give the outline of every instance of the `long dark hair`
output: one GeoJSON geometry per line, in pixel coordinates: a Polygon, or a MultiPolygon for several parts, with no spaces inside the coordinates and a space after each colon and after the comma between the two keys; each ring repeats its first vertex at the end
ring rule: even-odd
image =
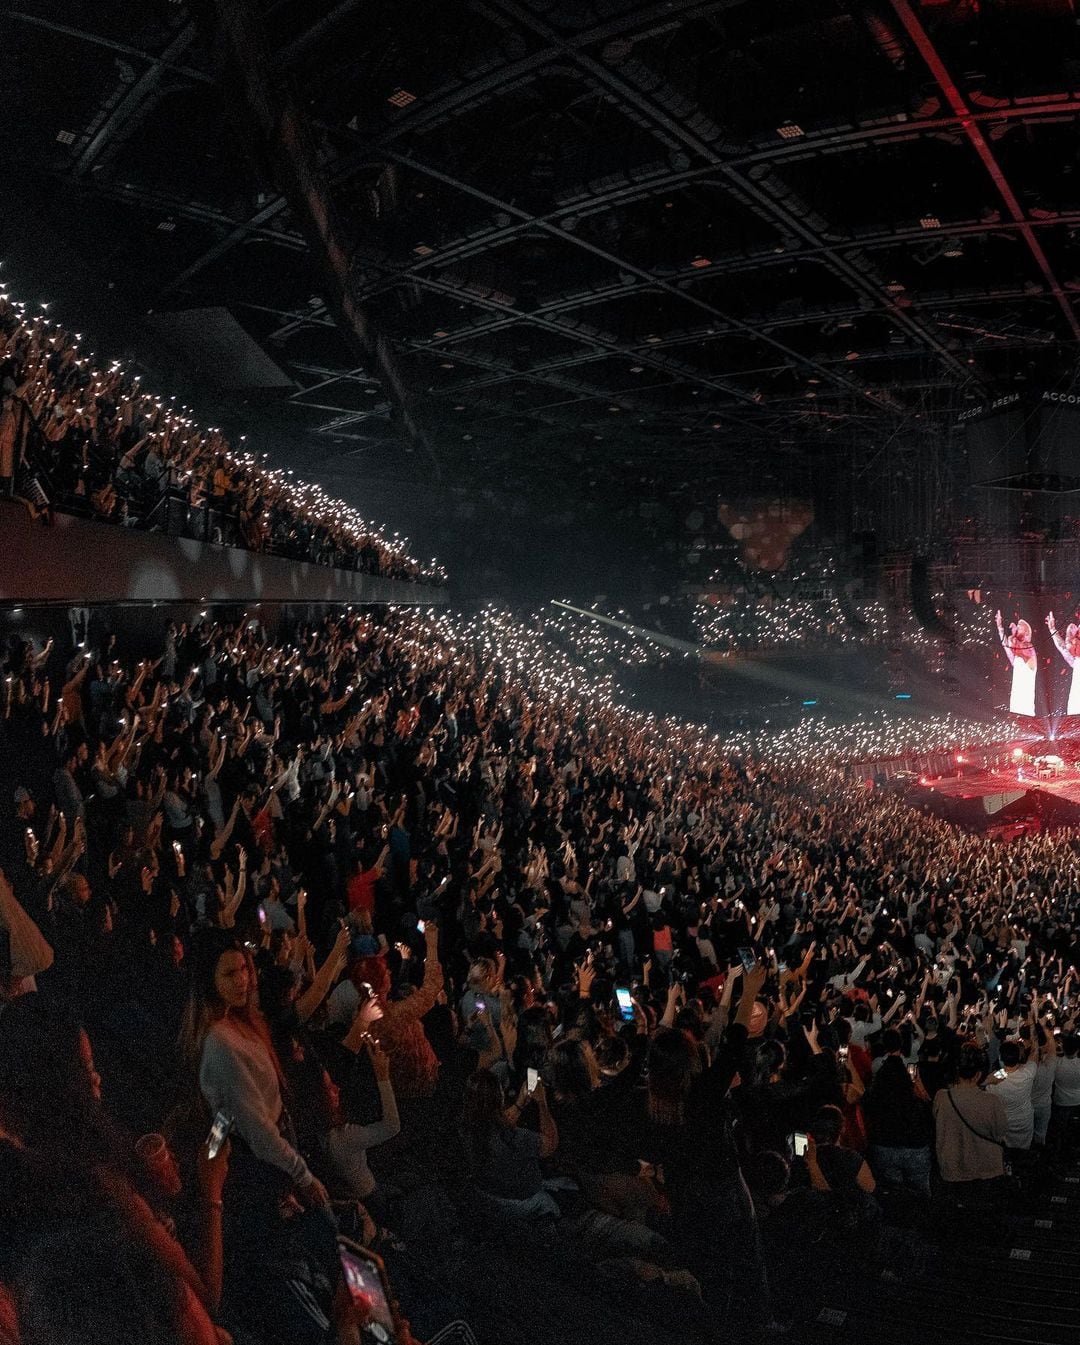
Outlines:
{"type": "Polygon", "coordinates": [[[592,1047],[586,1042],[573,1039],[563,1039],[556,1043],[549,1054],[548,1062],[551,1086],[558,1101],[574,1103],[580,1102],[592,1092],[600,1083],[599,1071],[592,1047]]]}
{"type": "Polygon", "coordinates": [[[929,1103],[916,1094],[914,1083],[902,1058],[896,1055],[889,1055],[882,1061],[864,1101],[864,1113],[870,1138],[873,1143],[879,1126],[899,1124],[907,1128],[913,1139],[929,1145],[932,1138],[932,1123],[929,1103]]]}
{"type": "Polygon", "coordinates": [[[882,1116],[901,1108],[907,1108],[915,1100],[914,1085],[903,1060],[898,1055],[889,1055],[882,1062],[874,1077],[866,1099],[866,1110],[882,1116]]]}
{"type": "Polygon", "coordinates": [[[216,973],[221,957],[229,952],[240,952],[247,959],[249,971],[249,996],[245,1009],[233,1011],[233,1015],[253,1030],[262,1041],[275,1064],[280,1078],[281,1072],[268,1028],[257,1004],[257,976],[250,950],[230,932],[217,928],[212,928],[200,932],[192,941],[189,963],[189,992],[181,1034],[181,1047],[184,1064],[190,1075],[197,1077],[203,1046],[210,1028],[224,1017],[227,1010],[216,989],[216,973]]]}
{"type": "Polygon", "coordinates": [[[647,1108],[650,1119],[655,1123],[663,1125],[679,1125],[685,1118],[685,1108],[692,1080],[693,1047],[684,1033],[676,1029],[661,1029],[653,1039],[649,1049],[648,1066],[647,1108]]]}
{"type": "Polygon", "coordinates": [[[462,1131],[467,1152],[474,1168],[486,1157],[494,1137],[510,1124],[506,1116],[502,1086],[493,1072],[487,1069],[477,1069],[469,1077],[466,1084],[462,1115],[462,1131]]]}
{"type": "Polygon", "coordinates": [[[158,1345],[181,1345],[189,1338],[182,1323],[186,1300],[181,1279],[165,1265],[158,1251],[132,1228],[121,1212],[106,1202],[105,1206],[82,1217],[61,1219],[22,1259],[13,1286],[19,1314],[20,1339],[27,1345],[113,1345],[117,1340],[154,1341],[158,1345]]]}
{"type": "Polygon", "coordinates": [[[0,1036],[0,1126],[40,1156],[62,1168],[115,1165],[121,1141],[94,1094],[90,1074],[83,1053],[81,1024],[70,1014],[33,994],[15,1000],[5,1011],[0,1036]]]}

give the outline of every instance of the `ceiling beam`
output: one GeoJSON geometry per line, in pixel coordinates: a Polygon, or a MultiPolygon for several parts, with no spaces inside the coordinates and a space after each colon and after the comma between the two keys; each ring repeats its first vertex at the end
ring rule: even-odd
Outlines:
{"type": "Polygon", "coordinates": [[[161,92],[163,77],[191,45],[196,35],[195,25],[189,21],[174,36],[158,59],[153,59],[147,69],[130,84],[121,81],[107,100],[98,117],[77,151],[71,172],[76,177],[83,177],[92,171],[108,150],[112,149],[121,132],[130,135],[145,116],[161,92]]]}
{"type": "MultiPolygon", "coordinates": [[[[626,347],[616,339],[594,329],[581,327],[570,327],[536,313],[523,313],[518,316],[521,322],[566,337],[570,337],[611,354],[626,356],[643,365],[648,365],[669,373],[682,380],[694,382],[713,391],[726,393],[736,401],[752,405],[758,404],[753,395],[718,378],[713,378],[679,362],[662,359],[650,353],[626,347]]],[[[444,281],[426,277],[417,282],[423,287],[481,307],[498,311],[505,306],[444,281]]]]}
{"type": "Polygon", "coordinates": [[[334,211],[317,146],[294,98],[274,75],[261,17],[254,0],[216,0],[220,42],[251,130],[264,149],[308,243],[312,261],[322,276],[325,302],[359,361],[376,372],[411,438],[425,449],[437,475],[441,469],[422,425],[416,418],[390,342],[353,294],[349,267],[352,244],[334,211]]]}
{"type": "Polygon", "coordinates": [[[1053,295],[1057,301],[1074,337],[1080,341],[1080,325],[1071,300],[1062,288],[1015,194],[980,127],[971,116],[967,102],[943,61],[927,31],[907,0],[890,0],[896,13],[957,119],[962,130],[990,177],[1053,295]]]}
{"type": "MultiPolygon", "coordinates": [[[[799,352],[653,272],[638,266],[573,233],[565,231],[517,206],[409,156],[393,154],[395,161],[484,202],[492,208],[529,221],[538,230],[604,260],[617,270],[634,276],[649,288],[665,292],[711,315],[735,332],[773,347],[793,362],[840,383],[849,390],[873,400],[873,393],[854,380],[817,365],[799,352]]],[[[564,324],[553,324],[562,334],[573,336],[576,330],[564,324]]],[[[528,321],[531,315],[525,314],[522,319],[528,321]]]]}
{"type": "Polygon", "coordinates": [[[119,41],[51,19],[7,7],[1,12],[10,19],[88,44],[97,46],[145,63],[162,67],[171,73],[197,83],[211,84],[215,82],[212,76],[187,64],[171,59],[165,54],[157,55],[119,41]]]}
{"type": "MultiPolygon", "coordinates": [[[[519,60],[501,63],[492,70],[487,62],[475,78],[453,86],[430,102],[420,98],[387,129],[374,139],[375,144],[389,144],[406,134],[417,133],[486,97],[491,97],[549,65],[554,52],[548,49],[533,52],[519,60]]],[[[743,0],[659,0],[644,10],[625,15],[585,30],[568,41],[584,47],[619,36],[641,35],[657,25],[667,29],[676,20],[703,16],[740,4],[743,0]]],[[[221,243],[198,258],[158,296],[159,300],[169,295],[194,275],[215,261],[252,228],[264,222],[269,216],[260,211],[248,224],[242,224],[221,243]]],[[[339,185],[377,155],[369,141],[363,153],[335,167],[331,174],[332,184],[339,185]]],[[[291,64],[302,53],[296,42],[304,42],[302,36],[273,61],[291,64]]],[[[344,1],[330,17],[340,16],[351,7],[350,0],[344,1]]],[[[270,203],[274,214],[285,206],[282,198],[270,203]]],[[[94,40],[92,35],[84,34],[85,40],[94,40]]]]}
{"type": "MultiPolygon", "coordinates": [[[[389,282],[406,282],[425,271],[434,270],[488,251],[530,231],[538,219],[571,233],[564,220],[585,218],[610,210],[613,206],[632,204],[668,190],[697,185],[726,185],[708,181],[716,175],[714,165],[693,169],[667,170],[623,184],[612,185],[592,191],[586,187],[544,215],[509,224],[483,228],[436,245],[431,253],[390,272],[389,282]]],[[[856,250],[875,250],[906,242],[926,243],[938,238],[1019,233],[1020,225],[1012,218],[987,221],[946,221],[929,237],[919,223],[819,241],[798,246],[787,245],[779,252],[771,246],[756,252],[734,253],[712,257],[709,269],[666,270],[666,279],[707,281],[710,277],[742,269],[783,266],[799,260],[821,258],[856,250]]],[[[1026,222],[1033,229],[1080,225],[1080,210],[1061,210],[1043,219],[1026,222]]],[[[364,293],[375,294],[387,288],[385,279],[366,287],[364,293]]],[[[402,156],[390,156],[401,162],[402,156]]]]}
{"type": "MultiPolygon", "coordinates": [[[[664,110],[664,102],[677,103],[681,97],[655,73],[636,60],[625,61],[616,71],[591,56],[566,44],[550,25],[516,0],[475,0],[482,13],[494,9],[558,48],[601,90],[611,94],[624,107],[642,117],[665,147],[677,146],[696,154],[726,181],[738,200],[759,211],[763,219],[782,226],[786,232],[821,247],[828,254],[828,241],[799,214],[787,207],[765,188],[739,173],[717,146],[724,146],[724,135],[699,110],[691,122],[682,122],[664,110]]],[[[965,382],[973,381],[971,370],[953,358],[947,349],[888,296],[885,289],[844,258],[830,255],[830,262],[849,284],[930,348],[965,382]]]]}

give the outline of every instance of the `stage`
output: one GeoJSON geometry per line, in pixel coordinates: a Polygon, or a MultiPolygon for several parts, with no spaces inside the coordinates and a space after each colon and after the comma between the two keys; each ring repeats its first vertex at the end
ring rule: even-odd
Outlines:
{"type": "Polygon", "coordinates": [[[1067,764],[1059,757],[1052,758],[1055,764],[1026,755],[1016,758],[1011,753],[1009,763],[989,768],[957,765],[955,773],[933,777],[922,775],[910,786],[909,797],[920,806],[958,823],[988,830],[1006,828],[1015,832],[1051,825],[1080,825],[1080,767],[1077,763],[1067,764]]]}

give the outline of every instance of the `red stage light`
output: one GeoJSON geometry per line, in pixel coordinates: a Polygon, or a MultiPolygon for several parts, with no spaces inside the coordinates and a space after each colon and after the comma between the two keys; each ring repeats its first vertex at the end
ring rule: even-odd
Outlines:
{"type": "Polygon", "coordinates": [[[958,752],[955,757],[955,762],[959,765],[965,764],[966,758],[963,753],[958,752]]]}

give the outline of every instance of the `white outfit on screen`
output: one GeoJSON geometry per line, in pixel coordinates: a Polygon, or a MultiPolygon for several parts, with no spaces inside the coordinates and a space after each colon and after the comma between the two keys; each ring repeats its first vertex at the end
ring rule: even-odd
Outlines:
{"type": "Polygon", "coordinates": [[[1032,633],[1030,623],[1020,618],[1010,629],[1010,633],[1007,638],[1002,629],[1001,618],[998,612],[998,636],[1012,668],[1012,678],[1009,710],[1013,714],[1035,717],[1035,687],[1037,671],[1037,654],[1031,643],[1032,633]]]}
{"type": "Polygon", "coordinates": [[[1052,630],[1051,633],[1054,643],[1062,657],[1071,670],[1070,689],[1066,713],[1068,715],[1080,715],[1080,666],[1080,660],[1070,653],[1065,641],[1057,630],[1052,630]]]}
{"type": "Polygon", "coordinates": [[[1036,670],[1034,654],[1030,661],[1017,657],[1013,663],[1012,676],[1012,685],[1009,709],[1011,713],[1033,717],[1035,713],[1035,692],[1036,670]]]}

